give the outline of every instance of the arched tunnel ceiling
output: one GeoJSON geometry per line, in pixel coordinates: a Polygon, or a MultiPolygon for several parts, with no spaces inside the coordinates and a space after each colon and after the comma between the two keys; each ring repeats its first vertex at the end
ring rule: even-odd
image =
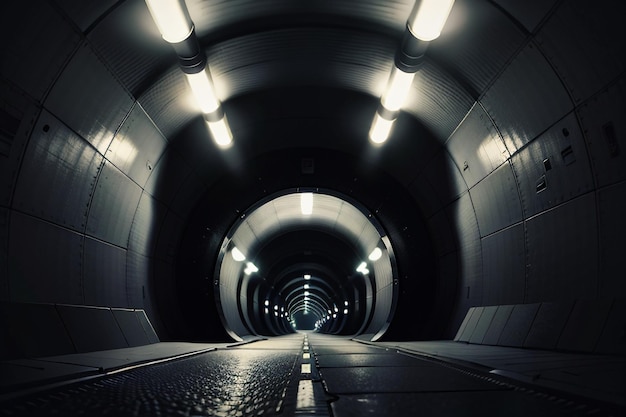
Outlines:
{"type": "Polygon", "coordinates": [[[526,303],[625,294],[619,254],[623,253],[625,156],[624,149],[625,40],[620,3],[613,0],[589,1],[457,0],[440,38],[430,43],[389,142],[373,148],[366,138],[414,2],[371,0],[328,0],[309,2],[282,0],[186,1],[234,137],[234,146],[224,151],[213,144],[170,45],[160,37],[143,0],[27,0],[2,3],[0,87],[2,101],[0,155],[0,295],[4,300],[145,308],[164,338],[207,339],[222,337],[221,330],[203,327],[217,317],[212,301],[215,264],[223,237],[246,209],[279,190],[313,187],[333,189],[361,203],[378,218],[397,252],[400,291],[397,318],[388,331],[395,336],[409,338],[449,336],[469,306],[526,303]],[[303,170],[305,160],[315,164],[311,174],[303,170]]]}

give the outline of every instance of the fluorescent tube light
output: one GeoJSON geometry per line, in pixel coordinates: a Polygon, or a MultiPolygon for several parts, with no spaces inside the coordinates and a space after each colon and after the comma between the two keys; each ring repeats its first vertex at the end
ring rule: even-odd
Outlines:
{"type": "Polygon", "coordinates": [[[193,25],[186,6],[183,0],[145,0],[151,15],[157,26],[164,40],[170,43],[178,43],[187,39],[191,34],[193,30],[193,25]]]}
{"type": "Polygon", "coordinates": [[[304,215],[311,215],[313,210],[313,193],[302,193],[301,196],[301,213],[304,215]]]}
{"type": "Polygon", "coordinates": [[[214,140],[220,147],[228,147],[232,142],[232,132],[231,132],[225,117],[224,117],[215,122],[207,121],[207,124],[214,140]]]}
{"type": "Polygon", "coordinates": [[[415,74],[413,73],[408,73],[401,70],[394,66],[390,75],[386,90],[382,98],[382,104],[388,111],[399,111],[406,100],[411,89],[411,87],[415,74]]]}
{"type": "Polygon", "coordinates": [[[388,138],[392,127],[395,120],[389,120],[382,117],[377,113],[374,120],[371,128],[369,134],[371,141],[377,144],[381,144],[385,142],[388,138]]]}
{"type": "Polygon", "coordinates": [[[409,29],[414,36],[419,39],[425,41],[431,41],[439,37],[454,3],[454,0],[418,0],[411,14],[408,24],[409,29]]]}
{"type": "Polygon", "coordinates": [[[251,262],[249,262],[246,264],[246,268],[244,270],[244,274],[249,275],[255,272],[258,272],[258,268],[251,262]]]}
{"type": "Polygon", "coordinates": [[[199,72],[192,74],[185,74],[193,94],[202,112],[206,114],[212,113],[219,109],[220,103],[215,93],[214,86],[206,68],[199,72]]]}

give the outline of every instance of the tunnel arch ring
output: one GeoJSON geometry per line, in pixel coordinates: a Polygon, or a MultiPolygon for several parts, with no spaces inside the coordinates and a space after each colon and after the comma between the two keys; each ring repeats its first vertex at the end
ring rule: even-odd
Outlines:
{"type": "MultiPolygon", "coordinates": [[[[255,313],[248,311],[246,300],[242,298],[253,274],[264,274],[254,265],[255,251],[264,239],[297,228],[308,228],[331,227],[335,233],[354,243],[356,251],[362,255],[363,261],[356,267],[368,266],[359,271],[371,285],[366,308],[367,314],[357,333],[373,341],[380,339],[389,327],[395,311],[399,292],[396,263],[392,243],[378,219],[362,204],[352,198],[330,189],[310,188],[292,188],[277,192],[256,202],[237,218],[222,241],[215,268],[215,299],[222,324],[229,335],[238,342],[260,335],[249,315],[255,313]],[[303,214],[302,200],[305,194],[313,196],[311,214],[303,214]],[[374,252],[379,252],[374,262],[367,257],[374,252]]],[[[264,300],[252,300],[260,307],[264,300]]]]}

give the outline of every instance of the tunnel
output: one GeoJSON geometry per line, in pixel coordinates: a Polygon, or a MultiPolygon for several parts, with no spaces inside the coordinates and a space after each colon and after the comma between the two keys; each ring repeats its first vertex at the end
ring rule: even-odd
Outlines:
{"type": "MultiPolygon", "coordinates": [[[[295,366],[271,384],[285,387],[281,395],[264,399],[269,414],[367,415],[410,415],[415,408],[445,416],[440,401],[410,382],[419,366],[405,357],[455,369],[532,399],[528,414],[624,413],[626,337],[626,219],[626,49],[623,4],[614,0],[455,0],[322,0],[311,2],[280,0],[24,0],[1,5],[0,99],[0,349],[2,376],[0,410],[6,415],[48,415],[43,407],[36,412],[19,402],[47,393],[52,383],[73,389],[78,374],[104,383],[111,378],[131,378],[127,372],[155,372],[167,356],[182,367],[208,354],[214,366],[262,364],[262,352],[295,349],[311,359],[306,385],[296,379],[295,366]],[[392,391],[382,376],[364,378],[380,388],[358,388],[359,375],[338,374],[328,351],[350,361],[347,373],[393,368],[408,379],[392,391]],[[126,356],[112,366],[92,363],[94,351],[126,356]],[[311,404],[300,407],[299,387],[309,387],[311,404]],[[503,360],[511,351],[518,355],[518,366],[503,360]],[[152,348],[148,356],[123,350],[152,348]],[[528,392],[563,401],[538,399],[528,392]]],[[[457,412],[470,404],[492,415],[527,402],[500,398],[490,410],[480,398],[492,389],[475,388],[481,395],[455,397],[457,412]]],[[[155,415],[155,409],[120,409],[114,415],[155,415]]],[[[221,406],[213,403],[195,414],[212,415],[221,406]]],[[[239,416],[263,410],[241,406],[239,416]]],[[[193,408],[181,408],[180,414],[194,415],[193,408]]],[[[91,410],[84,404],[67,410],[91,410]]]]}

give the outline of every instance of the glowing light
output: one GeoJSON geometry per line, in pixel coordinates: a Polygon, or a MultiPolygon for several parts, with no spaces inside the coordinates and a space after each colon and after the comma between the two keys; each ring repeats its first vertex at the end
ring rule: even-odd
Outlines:
{"type": "Polygon", "coordinates": [[[213,138],[217,145],[221,147],[228,147],[232,142],[232,133],[229,127],[225,116],[219,120],[214,122],[208,121],[206,122],[213,138]]]}
{"type": "Polygon", "coordinates": [[[213,84],[209,74],[206,69],[194,74],[185,74],[188,82],[195,98],[202,112],[206,114],[210,114],[218,110],[220,106],[220,103],[215,93],[213,84]]]}
{"type": "Polygon", "coordinates": [[[240,262],[246,259],[245,255],[236,247],[232,247],[234,248],[231,251],[231,255],[234,260],[238,262],[240,262]]]}
{"type": "Polygon", "coordinates": [[[356,271],[361,273],[364,275],[368,274],[370,272],[367,268],[367,264],[364,262],[363,262],[357,267],[356,271]]]}
{"type": "Polygon", "coordinates": [[[304,284],[304,289],[309,289],[310,287],[310,285],[308,284],[304,284]]]}
{"type": "Polygon", "coordinates": [[[394,66],[391,73],[386,89],[381,101],[383,106],[388,110],[392,111],[396,111],[400,109],[406,100],[411,89],[411,87],[415,74],[402,71],[395,66],[394,66]]]}
{"type": "Polygon", "coordinates": [[[305,274],[304,277],[305,280],[309,280],[311,279],[311,275],[307,274],[305,274]]]}
{"type": "Polygon", "coordinates": [[[310,292],[308,291],[304,291],[304,295],[306,296],[310,295],[310,292]]]}
{"type": "Polygon", "coordinates": [[[389,120],[382,117],[377,113],[374,120],[370,130],[369,135],[370,139],[373,143],[380,144],[384,143],[388,138],[390,134],[392,126],[393,126],[394,120],[389,120]]]}
{"type": "Polygon", "coordinates": [[[264,304],[265,306],[269,306],[270,303],[269,300],[265,300],[264,304]]]}
{"type": "Polygon", "coordinates": [[[382,256],[382,250],[379,248],[377,247],[369,254],[368,259],[372,261],[376,261],[380,259],[382,256]]]}
{"type": "Polygon", "coordinates": [[[422,0],[417,2],[413,10],[409,19],[408,26],[411,33],[417,38],[424,41],[431,41],[439,37],[454,3],[454,0],[422,0]]]}
{"type": "Polygon", "coordinates": [[[313,210],[313,193],[302,193],[301,196],[301,213],[304,215],[311,215],[313,210]]]}
{"type": "Polygon", "coordinates": [[[151,15],[157,26],[164,40],[170,43],[178,43],[183,41],[191,35],[193,28],[193,24],[191,20],[187,9],[183,0],[145,0],[151,15]]]}
{"type": "Polygon", "coordinates": [[[249,275],[253,273],[258,272],[258,268],[251,262],[249,262],[246,264],[246,268],[244,270],[244,274],[249,275]]]}
{"type": "Polygon", "coordinates": [[[344,309],[343,312],[343,314],[348,314],[348,309],[344,309]]]}

